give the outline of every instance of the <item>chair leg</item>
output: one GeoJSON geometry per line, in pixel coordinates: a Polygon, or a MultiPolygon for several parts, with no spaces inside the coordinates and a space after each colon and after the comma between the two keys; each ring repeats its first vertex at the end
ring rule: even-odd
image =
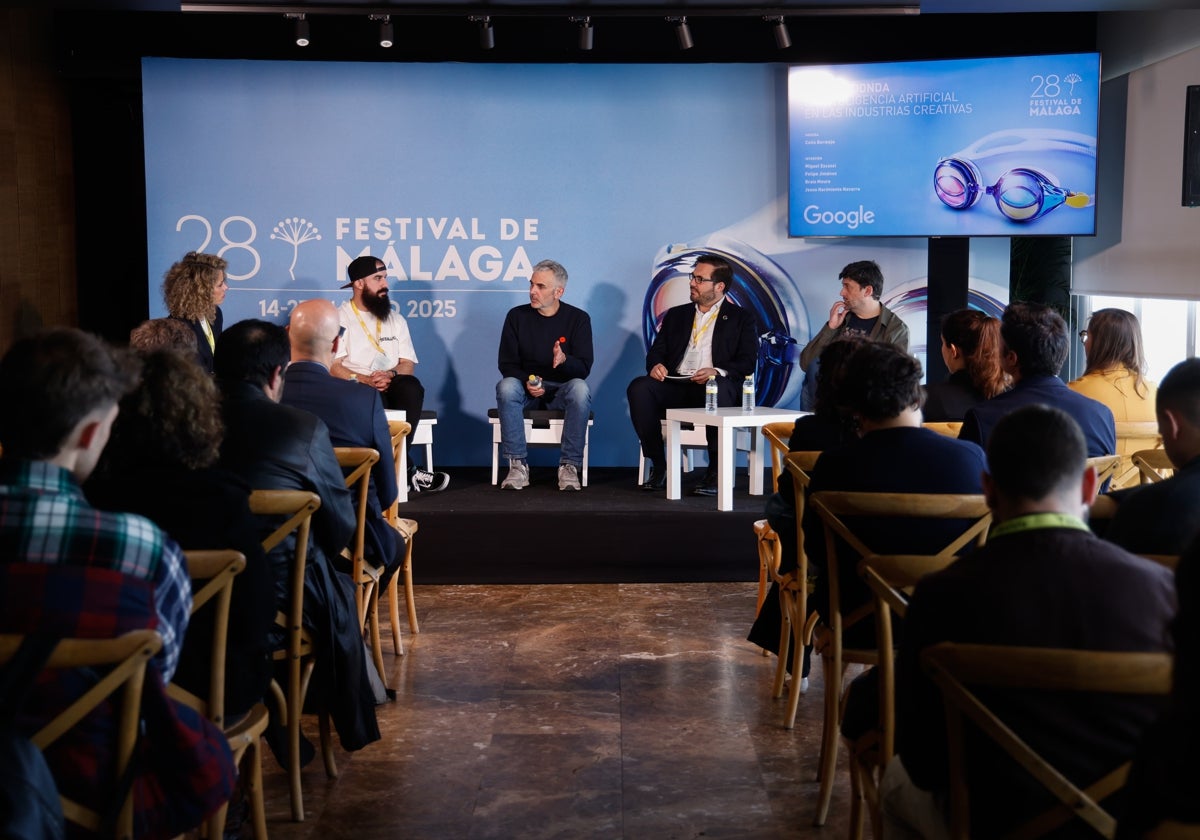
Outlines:
{"type": "Polygon", "coordinates": [[[838,641],[834,639],[832,653],[823,655],[823,676],[825,685],[824,700],[824,714],[819,772],[819,788],[816,813],[814,817],[814,825],[821,826],[825,824],[831,799],[839,745],[839,716],[842,675],[841,653],[838,641]]]}
{"type": "Polygon", "coordinates": [[[319,716],[319,728],[321,749],[327,777],[335,779],[338,775],[338,769],[336,763],[336,758],[333,751],[333,743],[330,720],[327,713],[322,712],[319,716]]]}
{"type": "MultiPolygon", "coordinates": [[[[265,804],[262,783],[261,740],[255,738],[253,742],[248,746],[243,761],[243,772],[247,774],[247,781],[245,790],[250,806],[254,835],[257,840],[268,840],[265,812],[265,804]]],[[[219,840],[220,835],[213,835],[215,840],[219,840]]]]}
{"type": "Polygon", "coordinates": [[[303,698],[301,691],[300,663],[296,661],[289,663],[287,695],[286,725],[288,749],[287,766],[293,821],[302,822],[305,818],[301,780],[300,747],[300,717],[303,698]]]}
{"type": "Polygon", "coordinates": [[[390,625],[392,635],[394,655],[399,656],[404,653],[401,635],[398,599],[398,578],[395,573],[389,581],[387,595],[390,625]]]}
{"type": "Polygon", "coordinates": [[[787,593],[780,587],[779,596],[781,619],[781,630],[778,648],[777,666],[773,686],[772,697],[777,698],[782,695],[787,671],[787,659],[789,655],[792,634],[790,609],[787,604],[787,593]]]}
{"type": "Polygon", "coordinates": [[[794,616],[791,620],[791,632],[792,681],[789,690],[787,708],[785,712],[785,728],[790,730],[794,728],[803,681],[803,669],[804,651],[803,628],[798,625],[794,616]]]}
{"type": "Polygon", "coordinates": [[[382,657],[378,597],[379,599],[379,588],[377,584],[372,589],[369,603],[367,608],[368,612],[368,626],[372,658],[381,680],[386,684],[387,674],[382,657]]]}
{"type": "Polygon", "coordinates": [[[415,597],[413,587],[412,569],[413,535],[408,540],[403,567],[405,596],[410,630],[414,635],[420,633],[415,604],[415,597]]]}
{"type": "Polygon", "coordinates": [[[852,745],[847,744],[847,749],[850,754],[849,769],[851,788],[850,802],[851,808],[848,837],[852,840],[861,840],[863,828],[865,804],[862,775],[866,770],[854,755],[852,745]]]}

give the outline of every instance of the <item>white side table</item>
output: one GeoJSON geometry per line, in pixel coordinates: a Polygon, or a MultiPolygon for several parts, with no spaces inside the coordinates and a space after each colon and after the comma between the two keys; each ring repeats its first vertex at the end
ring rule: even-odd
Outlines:
{"type": "Polygon", "coordinates": [[[763,495],[764,445],[761,433],[762,425],[773,422],[793,421],[807,412],[770,408],[756,408],[750,412],[745,412],[739,407],[724,407],[711,414],[700,408],[684,408],[668,409],[666,413],[667,429],[666,449],[667,463],[667,499],[681,499],[681,450],[680,443],[681,423],[688,422],[696,426],[714,426],[718,429],[717,510],[732,511],[732,496],[735,471],[734,431],[742,427],[750,431],[749,469],[751,495],[763,495]]]}

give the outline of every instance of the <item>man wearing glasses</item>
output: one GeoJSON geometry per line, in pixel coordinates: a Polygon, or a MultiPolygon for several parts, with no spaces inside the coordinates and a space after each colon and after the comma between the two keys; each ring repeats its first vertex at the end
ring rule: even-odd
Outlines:
{"type": "MultiPolygon", "coordinates": [[[[671,308],[665,313],[646,360],[647,375],[634,379],[627,388],[632,423],[641,443],[643,454],[650,459],[653,468],[641,489],[651,491],[666,488],[666,457],[661,424],[668,408],[703,407],[707,379],[716,377],[719,406],[739,406],[742,381],[755,372],[758,345],[754,314],[724,300],[733,278],[732,268],[724,258],[705,254],[696,259],[689,283],[690,303],[671,308]]],[[[708,468],[701,483],[692,490],[695,495],[716,496],[717,428],[707,427],[708,468]]]]}

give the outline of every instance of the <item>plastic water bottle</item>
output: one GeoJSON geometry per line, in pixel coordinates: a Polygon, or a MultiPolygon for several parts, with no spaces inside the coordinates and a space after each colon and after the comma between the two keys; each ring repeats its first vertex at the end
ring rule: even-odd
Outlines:
{"type": "Polygon", "coordinates": [[[755,385],[753,375],[747,375],[744,379],[742,386],[742,411],[747,413],[755,411],[755,385]]]}
{"type": "Polygon", "coordinates": [[[717,381],[715,376],[710,376],[707,381],[705,387],[705,409],[706,413],[716,414],[718,406],[718,390],[717,381]]]}
{"type": "Polygon", "coordinates": [[[528,377],[528,382],[530,387],[534,389],[542,387],[543,381],[541,377],[531,373],[528,377]]]}

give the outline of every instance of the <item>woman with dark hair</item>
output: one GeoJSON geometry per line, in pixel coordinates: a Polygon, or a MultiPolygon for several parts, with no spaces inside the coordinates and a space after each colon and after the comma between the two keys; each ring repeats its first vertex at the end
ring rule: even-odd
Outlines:
{"type": "MultiPolygon", "coordinates": [[[[1111,409],[1115,421],[1156,421],[1156,383],[1145,379],[1146,366],[1139,320],[1131,313],[1122,309],[1106,308],[1093,312],[1086,329],[1080,332],[1086,356],[1086,366],[1082,376],[1067,385],[1072,390],[1106,405],[1111,409]]],[[[1117,443],[1117,454],[1123,457],[1118,476],[1128,477],[1134,469],[1130,457],[1136,451],[1153,448],[1157,445],[1157,438],[1120,438],[1117,443]]],[[[1129,482],[1127,477],[1124,481],[1114,480],[1114,488],[1129,482]]]]}
{"type": "MultiPolygon", "coordinates": [[[[188,355],[176,350],[157,350],[144,356],[142,377],[138,387],[121,401],[118,417],[97,468],[85,486],[87,497],[97,508],[143,514],[168,533],[183,549],[236,549],[246,555],[246,568],[234,581],[226,661],[226,716],[236,718],[264,697],[272,674],[268,636],[276,611],[272,578],[259,541],[257,521],[249,510],[249,487],[234,475],[214,467],[223,435],[217,387],[211,377],[188,355]]],[[[199,623],[208,611],[201,611],[187,633],[174,681],[203,697],[208,692],[211,630],[199,623]]]]}
{"type": "Polygon", "coordinates": [[[944,382],[927,385],[923,416],[926,421],[962,421],[968,409],[1008,389],[1008,379],[1000,365],[1000,320],[975,309],[962,309],[946,314],[941,321],[941,347],[942,357],[950,375],[944,382]]]}
{"type": "Polygon", "coordinates": [[[212,372],[215,343],[222,330],[223,318],[220,307],[228,288],[226,280],[227,261],[219,256],[189,251],[182,259],[171,266],[165,274],[162,290],[169,317],[186,322],[197,336],[197,359],[205,370],[212,372]]]}

